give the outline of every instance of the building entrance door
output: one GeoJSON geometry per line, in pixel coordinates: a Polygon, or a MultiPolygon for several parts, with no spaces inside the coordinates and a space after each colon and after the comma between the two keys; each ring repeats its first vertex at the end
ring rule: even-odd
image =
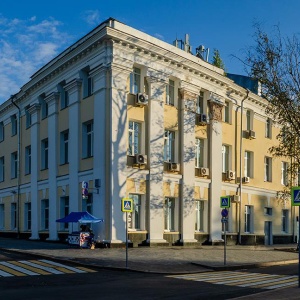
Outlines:
{"type": "Polygon", "coordinates": [[[265,221],[264,231],[265,235],[265,245],[273,245],[273,241],[272,228],[272,222],[270,221],[265,221]]]}

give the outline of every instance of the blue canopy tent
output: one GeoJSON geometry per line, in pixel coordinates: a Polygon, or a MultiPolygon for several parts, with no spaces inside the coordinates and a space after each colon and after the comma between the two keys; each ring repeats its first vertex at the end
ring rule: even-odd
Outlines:
{"type": "Polygon", "coordinates": [[[71,213],[63,218],[55,220],[57,221],[55,222],[66,223],[73,223],[77,222],[82,223],[95,223],[104,222],[104,220],[95,217],[89,213],[87,212],[71,212],[71,213]]]}

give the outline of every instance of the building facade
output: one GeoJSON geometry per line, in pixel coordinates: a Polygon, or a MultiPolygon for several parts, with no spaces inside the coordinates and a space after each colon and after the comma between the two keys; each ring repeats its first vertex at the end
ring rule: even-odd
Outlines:
{"type": "Polygon", "coordinates": [[[53,240],[64,239],[69,232],[79,229],[77,224],[60,224],[55,221],[73,211],[88,211],[105,222],[93,226],[98,242],[108,243],[112,247],[124,243],[126,239],[125,213],[121,212],[121,198],[128,197],[133,199],[134,211],[128,215],[129,238],[133,245],[192,245],[206,243],[219,243],[224,238],[221,220],[220,196],[230,195],[232,200],[226,229],[228,243],[265,244],[291,242],[295,240],[296,214],[289,201],[280,201],[276,194],[286,184],[289,161],[272,157],[267,150],[276,143],[279,127],[265,115],[266,100],[238,85],[224,75],[223,71],[192,54],[125,25],[113,19],[108,19],[36,72],[18,92],[0,106],[0,235],[53,240]],[[89,182],[88,197],[82,197],[82,182],[89,182]]]}

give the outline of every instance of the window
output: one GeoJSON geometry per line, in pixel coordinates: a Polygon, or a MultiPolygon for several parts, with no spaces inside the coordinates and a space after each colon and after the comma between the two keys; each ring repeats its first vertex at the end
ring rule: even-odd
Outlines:
{"type": "Polygon", "coordinates": [[[173,80],[169,80],[169,84],[166,87],[166,104],[168,104],[174,106],[175,100],[175,82],[173,80]]]}
{"type": "Polygon", "coordinates": [[[244,162],[244,176],[247,177],[253,177],[253,152],[247,151],[245,151],[244,162]]]}
{"type": "Polygon", "coordinates": [[[228,171],[229,169],[229,146],[227,145],[222,145],[222,172],[224,173],[228,171]]]}
{"type": "Polygon", "coordinates": [[[273,181],[272,180],[272,158],[268,157],[265,157],[264,160],[264,181],[269,182],[273,181]]]}
{"type": "Polygon", "coordinates": [[[198,169],[199,168],[204,166],[204,140],[202,139],[196,138],[195,147],[195,165],[198,169]]]}
{"type": "Polygon", "coordinates": [[[165,218],[165,230],[172,231],[176,230],[175,229],[175,199],[173,198],[165,198],[164,212],[165,218]]]}
{"type": "Polygon", "coordinates": [[[175,160],[175,132],[167,130],[165,131],[164,144],[164,161],[169,162],[174,162],[175,160]]]}
{"type": "Polygon", "coordinates": [[[140,93],[141,91],[141,70],[138,68],[133,68],[133,72],[130,75],[130,93],[135,94],[140,93]]]}
{"type": "Polygon", "coordinates": [[[44,230],[48,230],[49,226],[49,201],[48,199],[45,199],[41,200],[41,229],[44,230]]]}
{"type": "Polygon", "coordinates": [[[15,152],[11,154],[11,176],[12,180],[13,178],[17,178],[18,166],[18,156],[17,152],[15,152]]]}
{"type": "Polygon", "coordinates": [[[11,203],[11,230],[15,230],[17,227],[17,204],[15,203],[11,203]]]}
{"type": "Polygon", "coordinates": [[[4,157],[5,156],[0,157],[0,182],[3,182],[5,179],[5,172],[4,174],[5,170],[5,166],[4,157]]]}
{"type": "Polygon", "coordinates": [[[31,146],[27,146],[26,148],[25,146],[25,175],[30,174],[31,174],[31,146]]]}
{"type": "Polygon", "coordinates": [[[4,141],[4,123],[2,122],[0,122],[0,142],[4,141]]]}
{"type": "Polygon", "coordinates": [[[272,216],[272,208],[270,207],[264,207],[264,215],[271,216],[272,216]]]}
{"type": "Polygon", "coordinates": [[[253,208],[254,207],[246,205],[245,208],[245,233],[251,233],[252,231],[252,216],[253,218],[252,214],[253,208]]]}
{"type": "Polygon", "coordinates": [[[128,155],[134,156],[136,154],[140,153],[140,141],[141,125],[140,123],[132,121],[129,121],[128,136],[128,155]]]}
{"type": "Polygon", "coordinates": [[[289,211],[287,209],[283,209],[282,212],[281,227],[282,232],[287,233],[288,233],[288,215],[289,211]]]}
{"type": "Polygon", "coordinates": [[[29,202],[27,203],[25,203],[24,212],[24,229],[28,231],[31,230],[31,203],[29,202]]]}
{"type": "Polygon", "coordinates": [[[86,199],[82,199],[82,210],[85,211],[90,212],[88,213],[93,214],[93,194],[91,193],[89,193],[87,198],[86,199]]]}
{"type": "Polygon", "coordinates": [[[93,92],[93,81],[89,74],[89,67],[86,68],[80,71],[80,77],[82,80],[82,88],[83,98],[85,98],[91,96],[93,92]]]}
{"type": "Polygon", "coordinates": [[[286,162],[281,162],[281,184],[287,186],[288,184],[288,163],[286,162]]]}
{"type": "Polygon", "coordinates": [[[272,136],[272,122],[270,118],[267,118],[265,126],[265,137],[267,138],[271,138],[272,136]]]}
{"type": "Polygon", "coordinates": [[[252,130],[252,111],[248,110],[246,112],[246,130],[252,130]]]}
{"type": "Polygon", "coordinates": [[[204,113],[204,93],[205,92],[201,91],[197,99],[196,109],[196,113],[199,114],[204,113]]]}
{"type": "Polygon", "coordinates": [[[0,229],[4,229],[5,225],[5,215],[4,204],[0,204],[0,229]]]}
{"type": "Polygon", "coordinates": [[[196,212],[195,226],[195,230],[198,231],[204,231],[204,201],[195,201],[196,203],[195,214],[196,212]]]}
{"type": "MultiPolygon", "coordinates": [[[[65,196],[60,198],[60,218],[62,218],[68,215],[69,213],[69,197],[67,196],[65,196]]],[[[68,223],[61,223],[61,230],[67,230],[69,228],[68,223]]]]}
{"type": "Polygon", "coordinates": [[[16,135],[17,133],[17,115],[15,114],[11,116],[11,125],[12,133],[11,131],[12,136],[16,135]]]}
{"type": "Polygon", "coordinates": [[[68,148],[69,140],[69,131],[67,130],[68,131],[61,132],[60,137],[60,162],[61,164],[65,164],[69,163],[68,155],[69,147],[68,148]]]}
{"type": "Polygon", "coordinates": [[[141,195],[131,194],[128,197],[133,199],[133,212],[129,214],[129,220],[128,218],[129,223],[128,226],[129,228],[138,230],[141,229],[141,195]]]}
{"type": "Polygon", "coordinates": [[[32,122],[31,115],[28,110],[29,110],[30,106],[31,105],[29,105],[25,107],[26,123],[26,128],[29,128],[30,127],[32,122]]]}
{"type": "Polygon", "coordinates": [[[42,139],[41,146],[41,168],[42,170],[47,169],[48,169],[48,139],[44,139],[43,141],[42,139]]]}
{"type": "Polygon", "coordinates": [[[89,122],[83,124],[83,158],[88,158],[93,156],[93,121],[89,121],[89,122]]]}
{"type": "Polygon", "coordinates": [[[44,98],[40,97],[40,102],[39,100],[41,107],[41,115],[42,119],[44,119],[48,117],[48,104],[45,100],[44,98]]]}
{"type": "Polygon", "coordinates": [[[230,105],[229,101],[225,101],[225,103],[223,109],[223,122],[230,123],[230,105]]]}

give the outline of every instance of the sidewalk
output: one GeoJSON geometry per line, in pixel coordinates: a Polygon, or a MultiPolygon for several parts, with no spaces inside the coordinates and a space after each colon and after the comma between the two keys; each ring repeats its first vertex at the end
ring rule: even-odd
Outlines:
{"type": "MultiPolygon", "coordinates": [[[[280,251],[280,249],[295,249],[297,244],[287,245],[263,246],[240,246],[238,245],[226,247],[226,265],[224,265],[224,246],[203,246],[191,248],[177,247],[167,247],[151,248],[147,247],[131,248],[128,249],[128,268],[126,268],[126,248],[111,248],[87,249],[71,248],[65,244],[49,242],[33,241],[17,239],[0,238],[0,249],[31,254],[58,260],[69,261],[94,267],[120,269],[143,272],[151,272],[165,274],[178,274],[202,272],[208,272],[214,270],[227,270],[242,269],[279,264],[298,263],[298,253],[294,252],[280,251]]],[[[269,297],[264,293],[264,298],[275,299],[294,299],[293,295],[300,299],[300,288],[287,288],[274,291],[274,297],[268,292],[269,297]]],[[[253,299],[254,298],[245,297],[240,299],[253,299]]],[[[257,293],[255,299],[260,299],[257,293]]]]}

